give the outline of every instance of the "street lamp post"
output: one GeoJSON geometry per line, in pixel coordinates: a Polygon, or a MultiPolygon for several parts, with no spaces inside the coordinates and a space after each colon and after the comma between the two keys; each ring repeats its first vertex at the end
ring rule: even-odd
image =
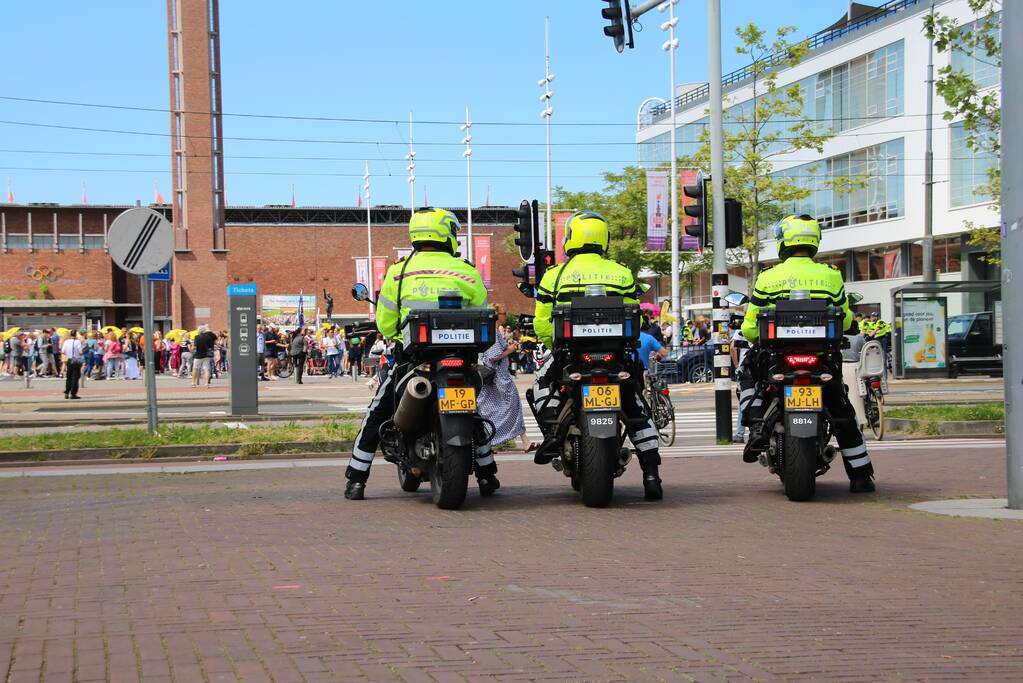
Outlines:
{"type": "MultiPolygon", "coordinates": [[[[371,207],[370,174],[368,160],[365,161],[364,186],[364,192],[366,208],[367,230],[367,244],[369,283],[367,283],[368,288],[372,295],[371,299],[375,300],[375,283],[373,257],[371,225],[371,207]]],[[[374,312],[374,305],[371,300],[370,305],[371,316],[374,312]]]]}
{"type": "Polygon", "coordinates": [[[473,257],[473,236],[472,211],[471,157],[472,151],[470,144],[472,139],[471,130],[470,110],[466,105],[466,122],[459,128],[466,134],[462,141],[466,148],[463,155],[466,160],[467,200],[467,223],[466,258],[471,262],[473,257]]]}
{"type": "Polygon", "coordinates": [[[680,345],[681,330],[680,326],[679,231],[677,211],[679,206],[678,197],[678,176],[676,146],[676,90],[675,55],[679,42],[675,33],[678,20],[674,11],[677,0],[668,0],[658,7],[659,12],[669,11],[669,19],[660,25],[661,30],[668,32],[669,38],[661,47],[669,53],[670,95],[670,196],[671,206],[670,210],[671,220],[671,310],[673,318],[672,325],[672,348],[677,349],[680,345]]]}
{"type": "Polygon", "coordinates": [[[413,119],[411,111],[409,114],[409,153],[405,157],[408,162],[407,169],[409,174],[408,179],[410,195],[410,211],[414,213],[415,195],[415,179],[416,181],[415,170],[416,166],[415,161],[415,157],[416,153],[413,144],[413,119]]]}
{"type": "Polygon", "coordinates": [[[543,87],[545,92],[538,98],[544,103],[545,107],[540,114],[545,120],[546,140],[546,187],[545,248],[550,251],[552,238],[552,182],[551,159],[551,119],[553,111],[551,104],[552,95],[551,84],[555,76],[550,72],[550,44],[549,17],[545,17],[545,77],[538,81],[538,86],[543,87]]]}

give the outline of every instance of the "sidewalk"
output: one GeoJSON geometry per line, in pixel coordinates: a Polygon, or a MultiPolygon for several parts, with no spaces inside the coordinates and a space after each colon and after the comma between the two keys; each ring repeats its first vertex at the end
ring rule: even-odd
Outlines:
{"type": "Polygon", "coordinates": [[[464,510],[443,513],[430,503],[428,493],[404,494],[396,487],[392,469],[379,464],[362,504],[342,500],[340,466],[179,474],[140,474],[0,480],[0,547],[6,548],[0,582],[0,681],[406,681],[784,681],[953,680],[1017,681],[1023,678],[1023,595],[1018,589],[1023,523],[947,517],[912,511],[908,505],[926,499],[1004,495],[1004,447],[933,451],[924,446],[875,455],[880,493],[852,498],[840,470],[825,475],[814,503],[790,504],[766,470],[731,457],[668,458],[663,466],[666,500],[646,503],[635,466],[617,483],[615,504],[605,511],[584,508],[562,475],[528,462],[501,462],[502,490],[485,500],[472,492],[464,510]]]}

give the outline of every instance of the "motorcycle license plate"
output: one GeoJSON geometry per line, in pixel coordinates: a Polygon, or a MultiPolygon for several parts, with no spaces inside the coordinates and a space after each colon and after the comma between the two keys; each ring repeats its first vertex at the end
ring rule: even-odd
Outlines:
{"type": "Polygon", "coordinates": [[[785,386],[785,410],[818,410],[822,409],[822,388],[819,386],[785,386]]]}
{"type": "Polygon", "coordinates": [[[476,390],[472,387],[446,387],[448,388],[437,388],[439,410],[443,413],[462,413],[475,412],[477,409],[476,396],[476,390]]]}
{"type": "Polygon", "coordinates": [[[620,390],[620,386],[608,384],[609,385],[586,385],[582,387],[583,410],[611,410],[620,409],[621,405],[620,390]]]}

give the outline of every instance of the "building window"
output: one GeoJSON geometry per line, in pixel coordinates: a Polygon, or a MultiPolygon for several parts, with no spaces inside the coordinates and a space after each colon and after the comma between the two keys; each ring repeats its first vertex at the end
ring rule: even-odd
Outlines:
{"type": "Polygon", "coordinates": [[[59,237],[59,246],[61,250],[72,249],[77,249],[79,245],[79,239],[77,234],[61,234],[59,237]]]}
{"type": "Polygon", "coordinates": [[[878,119],[902,115],[904,103],[904,44],[899,41],[800,81],[805,98],[804,114],[815,121],[818,133],[829,131],[839,132],[870,123],[878,119]]]}
{"type": "MultiPolygon", "coordinates": [[[[954,71],[964,72],[976,85],[979,90],[1000,85],[1000,67],[996,58],[988,54],[983,44],[983,38],[978,37],[980,41],[972,52],[967,52],[955,49],[951,53],[951,66],[954,71]]],[[[994,25],[989,32],[998,40],[1000,39],[1000,11],[994,18],[994,25]]],[[[983,19],[963,26],[963,32],[973,32],[983,19]]]]}
{"type": "MultiPolygon", "coordinates": [[[[961,271],[960,253],[961,247],[961,241],[959,237],[934,239],[934,269],[936,274],[957,272],[961,271]]],[[[919,276],[923,274],[922,246],[918,244],[910,244],[910,275],[919,276]]]]}
{"type": "MultiPolygon", "coordinates": [[[[662,166],[670,163],[670,131],[653,137],[646,141],[638,143],[638,162],[648,167],[662,166]]],[[[678,126],[676,133],[676,148],[678,156],[692,156],[698,151],[701,144],[701,136],[708,123],[709,118],[705,117],[691,123],[678,126]]]]}
{"type": "Polygon", "coordinates": [[[103,235],[92,235],[86,234],[84,237],[84,248],[87,250],[102,250],[104,247],[104,242],[103,235]]]}
{"type": "Polygon", "coordinates": [[[28,234],[15,234],[7,233],[7,247],[11,250],[29,250],[28,234]]]}
{"type": "Polygon", "coordinates": [[[52,250],[54,246],[54,239],[52,234],[34,234],[32,237],[32,248],[35,250],[52,250]]]}
{"type": "Polygon", "coordinates": [[[807,196],[784,207],[786,213],[812,215],[820,222],[822,229],[860,224],[900,217],[904,215],[903,165],[903,142],[902,138],[841,155],[780,171],[775,174],[792,178],[798,186],[807,190],[807,196]],[[852,189],[844,187],[847,182],[852,189]]]}
{"type": "Polygon", "coordinates": [[[840,253],[826,254],[819,254],[816,258],[817,261],[831,266],[838,270],[842,274],[843,278],[847,276],[847,260],[845,251],[840,253]]]}
{"type": "Polygon", "coordinates": [[[983,134],[978,133],[976,144],[981,149],[975,149],[968,144],[969,134],[961,121],[950,126],[950,204],[953,208],[991,201],[993,196],[984,191],[991,170],[997,167],[998,161],[996,157],[984,142],[983,134]]]}

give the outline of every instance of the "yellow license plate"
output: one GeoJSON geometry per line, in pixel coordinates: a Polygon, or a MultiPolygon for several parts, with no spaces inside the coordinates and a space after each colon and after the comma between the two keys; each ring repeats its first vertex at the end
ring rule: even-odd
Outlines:
{"type": "Polygon", "coordinates": [[[785,386],[785,410],[818,410],[822,409],[822,388],[818,386],[785,386]]]}
{"type": "Polygon", "coordinates": [[[448,387],[446,388],[438,388],[438,400],[440,412],[449,413],[454,413],[475,412],[477,409],[476,396],[476,390],[472,387],[461,388],[455,387],[448,387]]]}
{"type": "Polygon", "coordinates": [[[621,405],[620,392],[620,387],[617,385],[586,385],[582,388],[583,410],[605,410],[620,409],[621,405]]]}

